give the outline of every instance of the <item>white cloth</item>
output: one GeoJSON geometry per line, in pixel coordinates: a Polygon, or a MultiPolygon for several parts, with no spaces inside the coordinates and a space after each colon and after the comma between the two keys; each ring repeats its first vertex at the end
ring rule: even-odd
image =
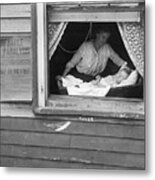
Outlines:
{"type": "Polygon", "coordinates": [[[62,78],[62,83],[65,88],[66,86],[69,95],[73,95],[90,96],[99,96],[103,97],[106,96],[110,89],[110,86],[105,86],[104,84],[104,86],[99,83],[100,84],[95,84],[94,81],[88,82],[82,82],[84,81],[71,75],[68,75],[64,78],[62,78]]]}
{"type": "Polygon", "coordinates": [[[68,75],[64,78],[62,77],[63,86],[66,87],[70,87],[78,85],[84,82],[82,81],[84,80],[82,80],[71,75],[68,75]]]}
{"type": "Polygon", "coordinates": [[[105,97],[109,91],[110,90],[110,86],[101,86],[103,87],[95,85],[94,85],[90,83],[82,83],[84,84],[80,84],[78,88],[78,86],[69,87],[67,88],[69,95],[75,95],[88,96],[105,97]]]}
{"type": "Polygon", "coordinates": [[[96,83],[94,80],[89,82],[82,82],[84,81],[71,75],[68,75],[64,78],[62,78],[62,83],[65,88],[66,86],[69,95],[73,95],[88,96],[105,97],[108,93],[111,88],[117,87],[121,87],[126,86],[133,85],[136,83],[138,76],[138,74],[136,70],[132,72],[127,79],[123,80],[120,84],[116,84],[114,80],[113,82],[112,76],[107,76],[107,78],[101,78],[101,80],[100,81],[96,83]],[[108,82],[107,80],[108,78],[108,82]]]}

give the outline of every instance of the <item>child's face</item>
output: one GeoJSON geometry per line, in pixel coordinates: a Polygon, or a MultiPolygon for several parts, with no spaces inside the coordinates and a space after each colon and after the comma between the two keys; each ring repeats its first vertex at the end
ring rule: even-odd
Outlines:
{"type": "Polygon", "coordinates": [[[123,71],[119,71],[116,75],[115,78],[117,83],[121,83],[123,80],[127,79],[128,75],[126,71],[122,70],[123,71]]]}
{"type": "Polygon", "coordinates": [[[101,33],[97,33],[96,36],[96,42],[97,42],[99,46],[102,46],[107,43],[109,36],[110,38],[110,33],[106,32],[99,32],[101,33]]]}

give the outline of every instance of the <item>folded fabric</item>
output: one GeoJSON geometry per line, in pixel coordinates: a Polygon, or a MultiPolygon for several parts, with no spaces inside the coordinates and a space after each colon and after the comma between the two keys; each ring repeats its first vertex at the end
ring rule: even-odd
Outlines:
{"type": "Polygon", "coordinates": [[[117,87],[130,86],[136,84],[138,78],[138,74],[136,70],[135,70],[132,72],[131,73],[128,78],[124,80],[119,84],[115,85],[115,87],[117,87]]]}
{"type": "Polygon", "coordinates": [[[109,91],[110,90],[110,86],[102,86],[94,85],[90,83],[85,83],[81,84],[78,86],[67,87],[68,93],[70,95],[74,95],[89,96],[98,96],[105,97],[109,91]]]}
{"type": "Polygon", "coordinates": [[[64,87],[69,87],[78,85],[84,82],[82,81],[84,80],[82,80],[71,75],[67,75],[64,79],[62,76],[62,82],[64,87]]]}
{"type": "Polygon", "coordinates": [[[67,90],[69,95],[73,95],[88,96],[98,96],[105,97],[108,93],[111,88],[121,87],[126,86],[133,85],[137,82],[138,74],[136,70],[132,72],[127,79],[123,80],[120,84],[116,84],[112,77],[110,75],[105,78],[102,78],[98,81],[93,80],[89,82],[82,82],[84,81],[71,75],[68,75],[64,78],[62,78],[62,84],[64,88],[65,86],[67,90]]]}
{"type": "Polygon", "coordinates": [[[64,78],[62,78],[62,83],[65,88],[66,86],[69,95],[73,95],[90,96],[102,96],[102,97],[106,96],[110,89],[110,86],[104,86],[99,83],[94,83],[94,81],[86,82],[82,82],[84,81],[71,75],[68,75],[64,78]]]}

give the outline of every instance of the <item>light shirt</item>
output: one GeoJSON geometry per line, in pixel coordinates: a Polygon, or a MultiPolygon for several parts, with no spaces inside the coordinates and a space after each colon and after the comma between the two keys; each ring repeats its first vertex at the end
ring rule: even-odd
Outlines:
{"type": "Polygon", "coordinates": [[[125,63],[114,51],[109,44],[107,44],[103,45],[97,52],[94,46],[92,41],[88,41],[90,42],[84,42],[80,47],[71,60],[68,64],[68,66],[72,67],[76,67],[76,68],[79,73],[83,73],[89,75],[95,76],[101,73],[105,68],[107,64],[109,57],[116,65],[121,66],[125,63]]]}

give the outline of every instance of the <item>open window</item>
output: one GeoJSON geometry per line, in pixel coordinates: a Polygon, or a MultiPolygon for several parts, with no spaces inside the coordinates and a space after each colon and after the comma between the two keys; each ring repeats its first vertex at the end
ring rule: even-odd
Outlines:
{"type": "MultiPolygon", "coordinates": [[[[33,54],[35,60],[34,65],[36,69],[34,73],[34,89],[35,112],[43,114],[66,114],[77,115],[100,116],[105,116],[109,115],[120,116],[141,117],[144,112],[143,96],[144,66],[144,2],[135,0],[130,3],[124,3],[120,1],[117,3],[103,1],[102,3],[78,3],[64,4],[38,3],[33,8],[34,17],[38,17],[32,23],[35,38],[33,42],[37,52],[33,54]],[[95,36],[96,29],[103,27],[109,29],[111,35],[108,42],[112,48],[128,65],[132,72],[136,72],[136,78],[134,78],[130,84],[124,86],[110,87],[104,96],[88,95],[69,95],[67,88],[63,86],[60,89],[57,77],[58,75],[62,75],[67,64],[72,58],[77,51],[81,44],[87,41],[91,41],[95,36]]],[[[112,76],[118,72],[120,67],[116,66],[110,58],[102,74],[102,77],[112,76]]]]}

